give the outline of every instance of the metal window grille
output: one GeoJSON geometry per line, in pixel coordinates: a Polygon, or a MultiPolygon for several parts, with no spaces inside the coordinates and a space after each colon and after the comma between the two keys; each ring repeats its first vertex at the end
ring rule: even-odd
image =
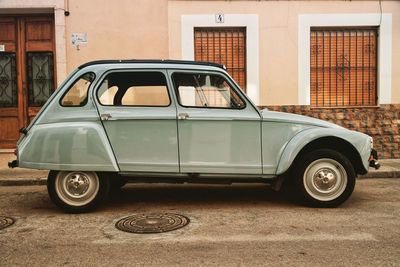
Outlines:
{"type": "Polygon", "coordinates": [[[224,65],[227,67],[227,71],[245,92],[246,90],[246,28],[241,27],[229,28],[222,27],[224,28],[194,28],[195,59],[197,61],[205,61],[219,63],[224,65]]]}
{"type": "Polygon", "coordinates": [[[16,107],[18,103],[17,94],[17,78],[16,61],[16,57],[15,53],[8,53],[2,52],[0,55],[0,107],[16,107]]]}
{"type": "Polygon", "coordinates": [[[361,106],[371,106],[377,104],[377,89],[376,85],[377,77],[377,28],[371,28],[324,29],[315,29],[311,29],[310,44],[311,88],[311,105],[315,107],[361,106]]]}
{"type": "Polygon", "coordinates": [[[27,52],[28,92],[28,102],[29,106],[39,107],[43,105],[54,91],[53,54],[52,52],[27,52]]]}

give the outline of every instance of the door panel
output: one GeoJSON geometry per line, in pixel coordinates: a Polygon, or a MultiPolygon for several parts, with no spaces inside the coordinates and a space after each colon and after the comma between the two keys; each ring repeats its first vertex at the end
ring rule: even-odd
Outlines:
{"type": "Polygon", "coordinates": [[[248,101],[239,97],[239,93],[235,90],[232,82],[222,75],[203,72],[189,73],[191,72],[180,72],[172,73],[172,79],[179,104],[177,104],[179,142],[180,170],[184,173],[216,173],[239,174],[262,174],[261,155],[261,126],[260,115],[248,101]]]}
{"type": "MultiPolygon", "coordinates": [[[[147,93],[152,89],[159,90],[160,85],[158,84],[149,89],[150,85],[146,84],[146,80],[137,81],[136,79],[142,79],[144,72],[132,71],[127,72],[115,72],[108,75],[103,81],[97,93],[98,101],[98,109],[121,171],[136,172],[179,172],[177,133],[176,109],[172,100],[168,101],[168,91],[162,96],[155,98],[147,93]],[[156,106],[152,106],[148,99],[153,99],[156,106]],[[139,93],[131,88],[141,89],[143,93],[139,93]],[[159,98],[167,97],[167,102],[162,99],[159,98]],[[108,78],[112,75],[118,78],[108,78]],[[131,94],[131,98],[127,97],[131,94]]],[[[162,70],[151,70],[151,73],[161,74],[164,78],[163,85],[164,90],[169,90],[166,81],[166,72],[162,70]]]]}
{"type": "Polygon", "coordinates": [[[24,65],[25,95],[27,110],[27,119],[26,124],[30,123],[50,96],[54,91],[56,87],[55,71],[55,41],[54,20],[53,16],[32,16],[30,17],[25,17],[22,23],[24,30],[24,47],[25,51],[24,56],[25,67],[24,65]]]}
{"type": "Polygon", "coordinates": [[[181,172],[188,173],[204,173],[261,174],[261,153],[260,130],[260,121],[257,112],[252,113],[247,111],[241,110],[244,114],[238,114],[238,111],[228,110],[206,110],[200,111],[188,108],[178,107],[178,114],[185,113],[189,115],[186,119],[178,121],[179,141],[180,163],[181,172]]]}
{"type": "Polygon", "coordinates": [[[0,40],[1,44],[5,45],[5,51],[8,52],[16,52],[16,50],[17,44],[16,46],[17,38],[17,22],[16,18],[12,17],[0,17],[0,40]]]}
{"type": "Polygon", "coordinates": [[[5,46],[5,52],[0,52],[0,148],[13,148],[18,138],[19,121],[18,106],[19,108],[18,93],[18,84],[17,61],[17,19],[10,17],[0,17],[0,44],[5,46]]]}
{"type": "Polygon", "coordinates": [[[29,123],[36,115],[44,103],[55,89],[56,79],[55,81],[54,46],[54,20],[53,15],[25,15],[21,16],[0,16],[0,45],[5,45],[5,52],[0,52],[0,148],[14,148],[20,135],[18,129],[22,127],[26,127],[29,123]],[[43,57],[45,54],[47,60],[46,64],[38,60],[39,56],[43,57]]]}

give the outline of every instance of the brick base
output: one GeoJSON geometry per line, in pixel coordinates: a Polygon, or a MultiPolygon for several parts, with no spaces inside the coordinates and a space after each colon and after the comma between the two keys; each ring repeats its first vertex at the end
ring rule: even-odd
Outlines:
{"type": "Polygon", "coordinates": [[[389,158],[400,158],[400,138],[399,134],[400,124],[400,104],[392,104],[388,105],[381,105],[380,107],[362,108],[345,108],[315,109],[308,106],[301,106],[297,105],[289,106],[263,106],[259,108],[267,108],[273,111],[278,111],[303,115],[308,116],[335,123],[348,129],[358,131],[372,136],[374,141],[374,147],[377,151],[380,158],[388,159],[389,158]]]}

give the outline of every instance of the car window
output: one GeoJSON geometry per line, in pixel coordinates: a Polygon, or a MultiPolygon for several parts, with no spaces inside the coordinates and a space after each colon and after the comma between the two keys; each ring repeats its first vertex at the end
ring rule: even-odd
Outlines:
{"type": "Polygon", "coordinates": [[[95,78],[95,74],[93,73],[86,73],[78,78],[61,99],[61,105],[64,106],[84,106],[87,102],[88,88],[95,78]]]}
{"type": "Polygon", "coordinates": [[[170,99],[168,93],[167,85],[165,75],[159,72],[118,72],[116,73],[112,73],[106,76],[97,92],[99,102],[103,105],[128,106],[168,106],[170,103],[170,99]]]}
{"type": "Polygon", "coordinates": [[[178,73],[174,73],[173,78],[175,89],[177,93],[179,102],[182,106],[191,107],[223,108],[232,108],[236,109],[246,107],[243,101],[232,88],[225,79],[225,78],[219,75],[211,74],[200,74],[178,73]]]}

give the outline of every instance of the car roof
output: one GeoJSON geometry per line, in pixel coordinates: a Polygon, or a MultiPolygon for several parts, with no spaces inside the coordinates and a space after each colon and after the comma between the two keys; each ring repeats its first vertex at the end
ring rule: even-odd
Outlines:
{"type": "Polygon", "coordinates": [[[124,59],[120,60],[101,60],[93,61],[83,64],[78,67],[78,69],[82,69],[87,67],[90,66],[104,64],[121,64],[128,63],[126,64],[139,63],[163,64],[177,64],[192,65],[209,66],[221,68],[225,70],[227,70],[225,66],[221,64],[210,62],[191,61],[185,60],[173,60],[153,59],[124,59]]]}

